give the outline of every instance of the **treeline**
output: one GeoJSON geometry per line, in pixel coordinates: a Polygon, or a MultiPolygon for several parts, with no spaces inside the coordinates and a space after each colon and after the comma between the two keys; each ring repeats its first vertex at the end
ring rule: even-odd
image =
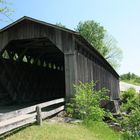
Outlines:
{"type": "Polygon", "coordinates": [[[121,80],[124,81],[130,82],[136,84],[134,83],[139,83],[140,85],[140,76],[136,75],[137,74],[131,73],[130,72],[126,74],[122,74],[120,77],[121,80]]]}

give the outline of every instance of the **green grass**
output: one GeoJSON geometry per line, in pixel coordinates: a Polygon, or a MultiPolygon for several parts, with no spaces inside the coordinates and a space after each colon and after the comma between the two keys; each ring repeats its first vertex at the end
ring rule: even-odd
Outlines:
{"type": "Polygon", "coordinates": [[[124,82],[138,86],[140,86],[140,83],[136,82],[133,80],[122,80],[120,81],[124,82]]]}
{"type": "Polygon", "coordinates": [[[120,140],[120,135],[109,128],[106,124],[97,122],[94,123],[89,125],[89,124],[84,125],[82,124],[75,124],[57,123],[52,123],[44,122],[42,126],[38,126],[34,125],[26,128],[5,138],[7,140],[120,140]]]}

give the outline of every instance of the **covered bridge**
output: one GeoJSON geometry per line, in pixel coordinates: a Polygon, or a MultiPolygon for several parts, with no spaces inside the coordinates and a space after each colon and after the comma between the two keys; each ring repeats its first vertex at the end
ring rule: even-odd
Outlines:
{"type": "Polygon", "coordinates": [[[119,76],[116,72],[111,66],[96,49],[95,49],[77,32],[41,21],[28,17],[24,17],[11,24],[0,30],[0,103],[5,103],[10,101],[19,103],[34,102],[40,102],[62,97],[68,97],[72,96],[73,92],[73,84],[79,81],[86,82],[92,81],[90,80],[98,81],[96,89],[100,89],[101,87],[105,87],[110,90],[110,100],[118,100],[119,96],[119,76]]]}

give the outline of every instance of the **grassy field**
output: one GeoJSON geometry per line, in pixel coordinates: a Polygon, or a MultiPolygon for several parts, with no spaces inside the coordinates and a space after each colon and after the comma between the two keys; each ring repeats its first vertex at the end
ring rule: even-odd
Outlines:
{"type": "Polygon", "coordinates": [[[126,83],[138,86],[140,86],[140,83],[136,82],[133,80],[121,80],[122,82],[126,82],[126,83]]]}
{"type": "Polygon", "coordinates": [[[58,123],[52,123],[44,122],[42,126],[38,126],[34,125],[21,130],[3,139],[10,140],[121,140],[120,137],[120,135],[111,130],[108,126],[103,123],[95,122],[94,124],[90,125],[76,124],[58,123]]]}

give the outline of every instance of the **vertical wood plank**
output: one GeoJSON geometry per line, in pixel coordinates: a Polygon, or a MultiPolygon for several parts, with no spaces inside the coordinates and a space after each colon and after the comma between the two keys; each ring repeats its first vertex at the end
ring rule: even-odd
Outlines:
{"type": "Polygon", "coordinates": [[[41,107],[39,106],[36,107],[37,117],[36,115],[37,124],[41,126],[42,124],[42,120],[41,107]]]}

